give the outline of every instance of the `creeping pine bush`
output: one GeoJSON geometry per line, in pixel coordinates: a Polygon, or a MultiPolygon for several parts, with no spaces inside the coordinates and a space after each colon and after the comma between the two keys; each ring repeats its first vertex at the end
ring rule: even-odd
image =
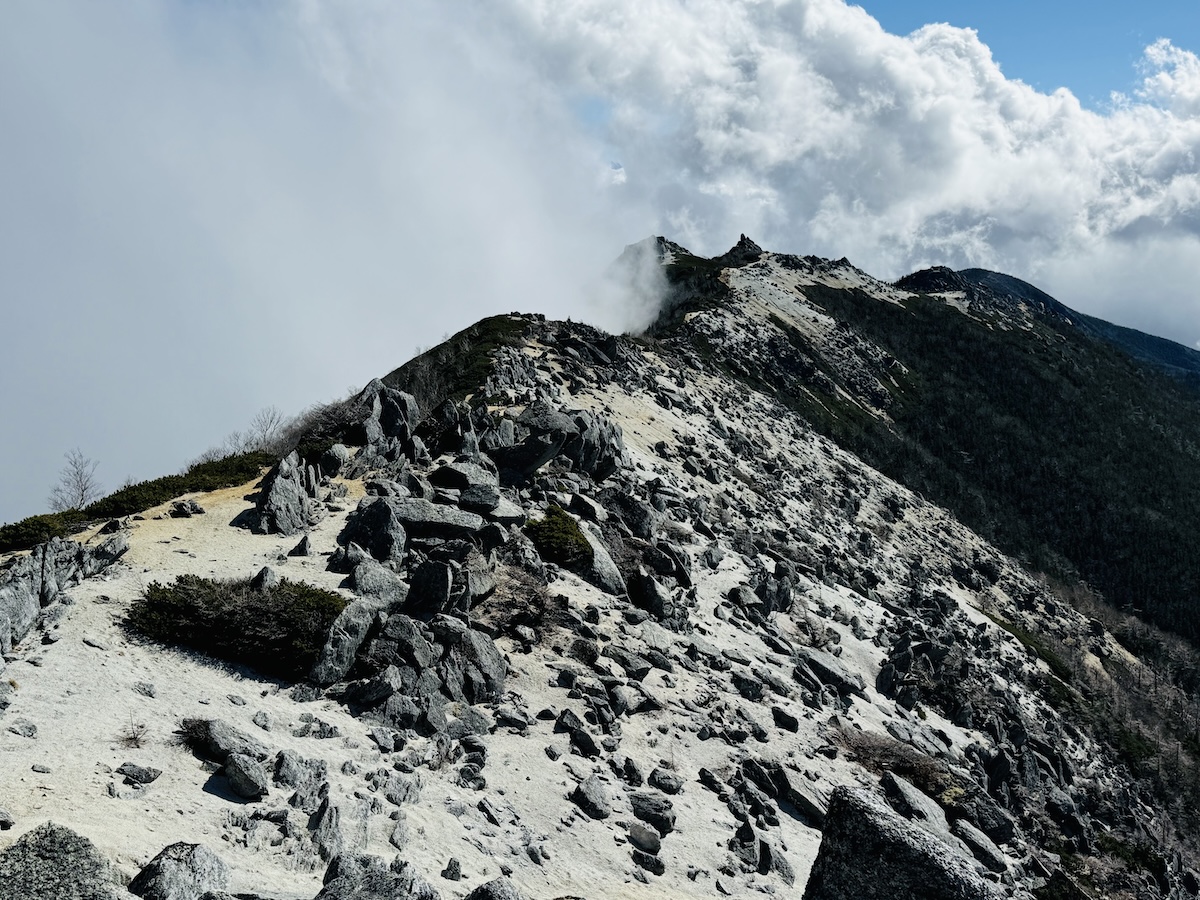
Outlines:
{"type": "Polygon", "coordinates": [[[338,594],[304,583],[285,580],[261,591],[253,588],[249,579],[217,580],[182,574],[171,584],[151,583],[143,596],[134,601],[127,618],[127,626],[146,637],[164,644],[187,647],[230,662],[249,666],[264,674],[295,680],[305,677],[317,658],[334,620],[348,602],[338,594]]]}
{"type": "Polygon", "coordinates": [[[544,518],[526,526],[525,531],[544,560],[575,570],[587,567],[593,560],[594,552],[575,519],[557,505],[551,505],[547,510],[544,518]]]}

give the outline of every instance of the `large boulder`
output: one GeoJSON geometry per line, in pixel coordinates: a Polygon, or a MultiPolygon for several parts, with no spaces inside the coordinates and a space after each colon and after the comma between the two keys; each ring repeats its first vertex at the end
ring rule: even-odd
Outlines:
{"type": "Polygon", "coordinates": [[[109,864],[90,841],[66,828],[52,823],[45,823],[22,837],[0,853],[0,900],[117,900],[114,877],[109,864]]]}
{"type": "Polygon", "coordinates": [[[241,753],[232,753],[225,759],[224,772],[234,793],[247,800],[259,800],[268,793],[268,776],[265,768],[260,761],[241,753]]]}
{"type": "MultiPolygon", "coordinates": [[[[310,675],[311,679],[318,685],[327,686],[342,680],[353,666],[356,656],[380,610],[386,605],[378,599],[359,598],[348,604],[338,615],[331,627],[330,632],[310,675]]],[[[356,583],[359,579],[358,572],[369,565],[378,568],[393,578],[397,576],[383,569],[376,563],[363,561],[356,570],[356,583]]]]}
{"type": "Polygon", "coordinates": [[[605,543],[594,532],[590,524],[585,522],[580,524],[580,529],[592,550],[592,560],[585,570],[579,574],[584,580],[608,594],[621,597],[627,593],[626,584],[605,543]]]}
{"type": "Polygon", "coordinates": [[[524,898],[508,878],[504,877],[499,877],[483,884],[476,888],[467,895],[465,900],[524,900],[524,898]]]}
{"type": "Polygon", "coordinates": [[[397,858],[388,866],[378,857],[360,854],[341,854],[332,860],[325,874],[323,888],[314,900],[425,900],[440,900],[438,892],[407,863],[397,858]]]}
{"type": "Polygon", "coordinates": [[[861,675],[852,671],[839,659],[826,651],[811,647],[800,649],[798,662],[794,674],[797,680],[811,687],[815,685],[818,689],[822,685],[831,687],[841,696],[853,695],[865,698],[865,682],[861,675]]]}
{"type": "Polygon", "coordinates": [[[261,741],[235,728],[222,720],[211,719],[185,719],[179,730],[185,744],[199,756],[224,764],[230,755],[236,753],[247,756],[259,761],[264,761],[271,756],[271,752],[261,741]]]}
{"type": "Polygon", "coordinates": [[[201,845],[179,842],[166,847],[129,884],[129,892],[149,900],[197,900],[209,891],[221,891],[229,886],[230,874],[228,867],[215,853],[201,845]]]}
{"type": "Polygon", "coordinates": [[[383,563],[399,565],[403,560],[407,542],[407,534],[398,512],[398,506],[405,498],[386,496],[370,496],[364,498],[348,518],[338,541],[344,545],[354,543],[366,550],[375,559],[383,563]]]}
{"type": "Polygon", "coordinates": [[[572,460],[575,469],[586,473],[598,482],[616,473],[627,460],[627,456],[620,427],[605,416],[586,410],[567,413],[574,425],[574,433],[568,435],[562,449],[562,455],[572,460]]]}
{"type": "Polygon", "coordinates": [[[311,501],[310,490],[314,479],[308,476],[297,452],[293,451],[276,465],[264,480],[257,503],[258,529],[261,533],[277,533],[285,535],[292,535],[305,530],[319,519],[319,512],[311,501]]]}
{"type": "Polygon", "coordinates": [[[497,701],[501,697],[507,672],[507,666],[503,656],[487,634],[476,630],[468,630],[463,634],[462,639],[449,648],[438,666],[438,673],[443,683],[443,690],[450,699],[476,704],[497,701]]]}
{"type": "Polygon", "coordinates": [[[840,786],[833,791],[826,817],[822,841],[803,896],[804,900],[891,900],[898,897],[919,897],[923,900],[999,900],[1003,895],[979,875],[974,864],[927,831],[901,818],[882,799],[863,789],[840,786]]]}
{"type": "Polygon", "coordinates": [[[403,498],[396,501],[394,508],[398,519],[410,535],[421,537],[429,537],[451,539],[470,537],[484,525],[484,519],[477,514],[458,509],[454,507],[435,504],[428,500],[417,498],[403,498]]]}
{"type": "Polygon", "coordinates": [[[590,819],[607,819],[612,814],[612,802],[606,787],[597,775],[593,774],[576,787],[570,798],[590,819]]]}

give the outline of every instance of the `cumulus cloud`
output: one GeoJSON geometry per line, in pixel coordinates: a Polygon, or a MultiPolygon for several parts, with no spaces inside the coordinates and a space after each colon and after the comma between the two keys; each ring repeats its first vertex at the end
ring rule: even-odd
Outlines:
{"type": "Polygon", "coordinates": [[[655,199],[675,237],[703,252],[720,252],[740,230],[751,233],[766,246],[849,257],[885,278],[930,263],[998,268],[1047,284],[1077,307],[1106,310],[1132,323],[1190,341],[1198,327],[1190,288],[1199,273],[1200,199],[1200,59],[1162,39],[1145,50],[1142,88],[1134,98],[1119,97],[1105,114],[1088,111],[1066,89],[1047,95],[1006,77],[974,31],[932,24],[904,37],[888,34],[861,9],[836,0],[761,3],[718,0],[554,3],[514,0],[509,7],[524,42],[544,48],[539,61],[550,78],[598,94],[613,107],[607,138],[619,147],[632,188],[655,199]],[[1155,306],[1103,290],[1109,279],[1154,285],[1155,306]],[[1080,261],[1099,276],[1082,278],[1080,261]]]}
{"type": "Polygon", "coordinates": [[[1072,306],[1190,343],[1200,336],[1193,285],[1200,281],[1200,59],[1165,39],[1146,48],[1138,90],[1102,113],[1086,110],[1065,90],[1047,95],[1006,77],[974,32],[937,24],[897,37],[844,0],[477,0],[452,5],[426,0],[296,0],[283,4],[202,4],[148,0],[20,0],[0,10],[0,118],[0,281],[9,340],[0,360],[4,520],[36,511],[65,450],[78,445],[97,459],[109,484],[174,468],[270,403],[292,410],[360,384],[484,314],[519,309],[580,318],[617,330],[645,321],[646,308],[627,292],[587,288],[624,245],[658,232],[705,254],[723,252],[743,231],[771,249],[849,258],[877,276],[895,277],[926,263],[987,266],[1029,279],[1072,306]]]}

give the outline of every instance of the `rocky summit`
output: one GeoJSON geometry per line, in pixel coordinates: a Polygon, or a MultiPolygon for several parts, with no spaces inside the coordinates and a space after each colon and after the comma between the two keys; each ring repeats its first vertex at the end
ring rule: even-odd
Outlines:
{"type": "MultiPolygon", "coordinates": [[[[516,314],[484,320],[338,403],[309,412],[284,455],[252,482],[184,496],[0,558],[0,897],[311,900],[784,896],[823,900],[870,898],[1186,898],[1199,892],[1196,670],[1185,627],[1162,631],[1102,597],[1142,585],[1115,560],[1099,580],[1045,510],[1102,489],[1080,480],[1076,494],[1031,500],[1003,488],[1040,463],[981,475],[982,453],[921,431],[923,421],[946,428],[929,341],[938,335],[1051,362],[1057,378],[1119,393],[1116,372],[1186,393],[1190,383],[1135,357],[1058,303],[989,273],[930,270],[887,285],[843,262],[770,254],[745,237],[726,255],[705,260],[660,237],[633,249],[658,261],[665,302],[647,334],[615,337],[585,325],[516,314]]],[[[1011,367],[983,373],[998,417],[1011,367]]],[[[1033,426],[1012,412],[979,445],[1033,426]]],[[[1070,506],[1080,532],[1104,510],[1070,506]]],[[[974,392],[973,374],[949,375],[974,392]]]]}

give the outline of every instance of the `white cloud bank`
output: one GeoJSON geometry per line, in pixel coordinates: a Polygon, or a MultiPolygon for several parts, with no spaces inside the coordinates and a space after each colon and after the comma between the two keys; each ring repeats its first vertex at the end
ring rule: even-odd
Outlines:
{"type": "Polygon", "coordinates": [[[7,341],[0,355],[1,521],[38,511],[64,451],[78,444],[97,459],[110,488],[123,477],[161,474],[214,442],[270,402],[291,410],[361,383],[482,315],[516,309],[583,318],[614,329],[630,321],[628,305],[580,290],[628,242],[661,232],[701,253],[722,252],[744,231],[771,249],[843,257],[885,278],[931,263],[996,268],[1032,281],[1077,308],[1191,343],[1200,337],[1200,59],[1163,39],[1146,49],[1140,90],[1101,114],[1084,110],[1066,90],[1047,96],[1004,76],[973,32],[934,24],[905,37],[887,34],[863,11],[838,0],[469,0],[296,0],[290,4],[59,0],[17,0],[0,10],[0,290],[7,341]]]}

